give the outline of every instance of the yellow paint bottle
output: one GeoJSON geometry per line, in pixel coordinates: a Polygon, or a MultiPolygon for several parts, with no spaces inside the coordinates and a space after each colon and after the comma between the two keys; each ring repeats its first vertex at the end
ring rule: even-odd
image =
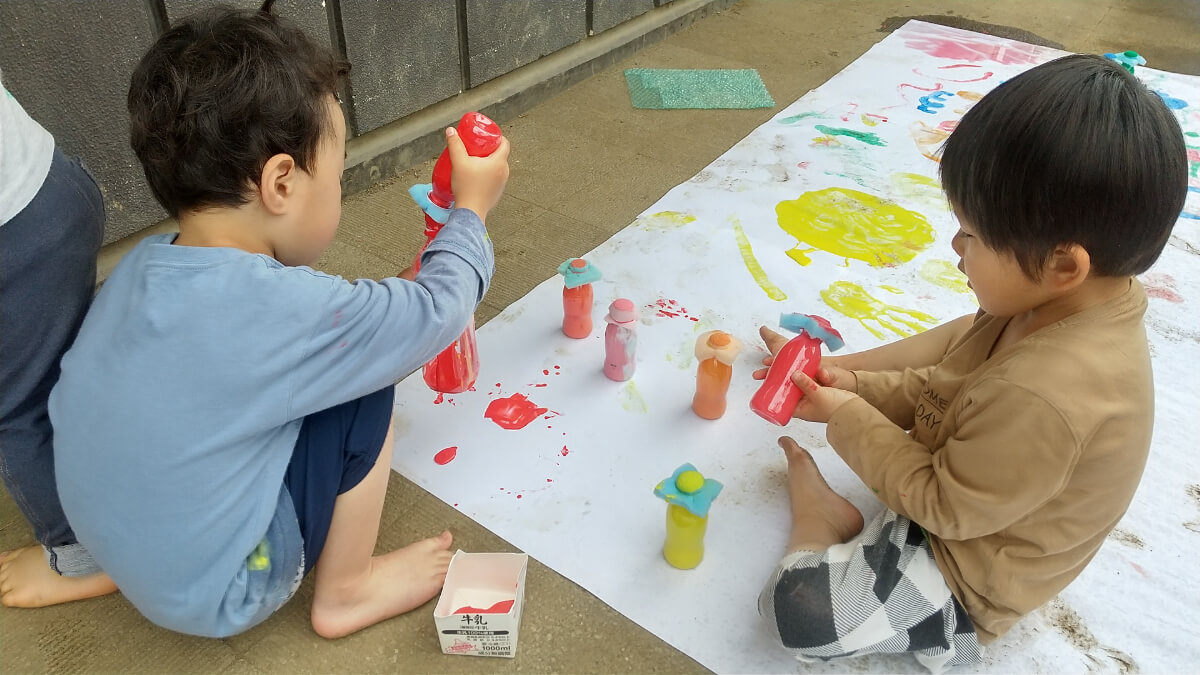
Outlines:
{"type": "Polygon", "coordinates": [[[666,518],[666,537],[663,549],[663,554],[668,563],[679,569],[693,569],[699,565],[704,556],[704,539],[708,521],[707,514],[709,506],[723,487],[717,480],[705,479],[691,464],[684,464],[667,479],[659,483],[655,490],[656,495],[668,502],[666,518]]]}

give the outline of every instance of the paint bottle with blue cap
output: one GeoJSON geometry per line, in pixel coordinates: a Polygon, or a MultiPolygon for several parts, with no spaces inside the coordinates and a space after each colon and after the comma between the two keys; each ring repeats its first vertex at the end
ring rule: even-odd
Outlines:
{"type": "Polygon", "coordinates": [[[594,299],[592,283],[601,279],[600,270],[583,258],[574,258],[564,262],[557,270],[564,280],[563,301],[564,315],[562,331],[568,338],[581,339],[590,336],[593,326],[592,316],[594,299]]]}
{"type": "Polygon", "coordinates": [[[794,411],[802,396],[802,392],[792,381],[792,374],[798,370],[815,379],[821,360],[821,346],[823,342],[834,352],[845,344],[840,335],[824,318],[814,315],[786,314],[781,317],[781,327],[799,334],[786,343],[774,357],[762,384],[751,400],[750,409],[763,418],[779,426],[785,426],[791,419],[794,411]]]}
{"type": "Polygon", "coordinates": [[[682,465],[655,487],[654,494],[668,502],[666,518],[666,537],[663,549],[664,558],[674,567],[685,570],[693,569],[699,565],[704,555],[704,538],[707,526],[709,508],[724,487],[719,481],[706,478],[689,463],[682,465]]]}

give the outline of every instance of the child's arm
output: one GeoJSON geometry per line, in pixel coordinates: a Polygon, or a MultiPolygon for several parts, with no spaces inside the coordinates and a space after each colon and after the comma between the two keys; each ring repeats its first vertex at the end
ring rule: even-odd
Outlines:
{"type": "MultiPolygon", "coordinates": [[[[1059,411],[1040,396],[1016,384],[1001,380],[988,380],[972,386],[966,406],[958,412],[956,433],[935,451],[931,451],[854,394],[820,386],[800,373],[795,381],[805,393],[796,415],[809,421],[828,422],[827,439],[832,447],[889,508],[906,516],[940,538],[959,540],[988,535],[1004,529],[1059,494],[1077,461],[1081,445],[1059,411]]],[[[929,424],[941,422],[931,417],[929,424]]]]}
{"type": "Polygon", "coordinates": [[[974,322],[976,314],[970,314],[957,318],[915,335],[865,351],[839,356],[832,356],[822,359],[822,365],[836,366],[848,370],[878,371],[914,369],[937,364],[974,322]]]}

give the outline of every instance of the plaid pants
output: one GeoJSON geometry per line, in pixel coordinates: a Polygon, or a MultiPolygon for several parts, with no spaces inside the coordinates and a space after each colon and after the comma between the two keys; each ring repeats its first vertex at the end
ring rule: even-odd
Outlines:
{"type": "Polygon", "coordinates": [[[950,666],[978,663],[981,655],[974,627],[962,606],[953,596],[934,559],[930,545],[921,529],[905,517],[886,509],[854,539],[821,552],[802,551],[786,555],[759,596],[759,613],[772,621],[784,646],[794,650],[799,660],[811,661],[874,653],[911,653],[932,672],[937,673],[950,666]]]}

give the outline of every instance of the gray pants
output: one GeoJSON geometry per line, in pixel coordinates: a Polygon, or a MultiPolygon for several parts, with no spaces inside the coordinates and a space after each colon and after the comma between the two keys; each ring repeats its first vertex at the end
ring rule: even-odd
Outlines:
{"type": "Polygon", "coordinates": [[[96,273],[96,259],[103,237],[105,217],[102,194],[87,170],[56,148],[49,174],[33,201],[9,221],[0,225],[0,477],[47,553],[49,565],[61,574],[75,576],[100,571],[76,538],[61,508],[55,482],[52,431],[47,410],[48,395],[59,377],[59,361],[74,340],[93,296],[96,273]]]}

